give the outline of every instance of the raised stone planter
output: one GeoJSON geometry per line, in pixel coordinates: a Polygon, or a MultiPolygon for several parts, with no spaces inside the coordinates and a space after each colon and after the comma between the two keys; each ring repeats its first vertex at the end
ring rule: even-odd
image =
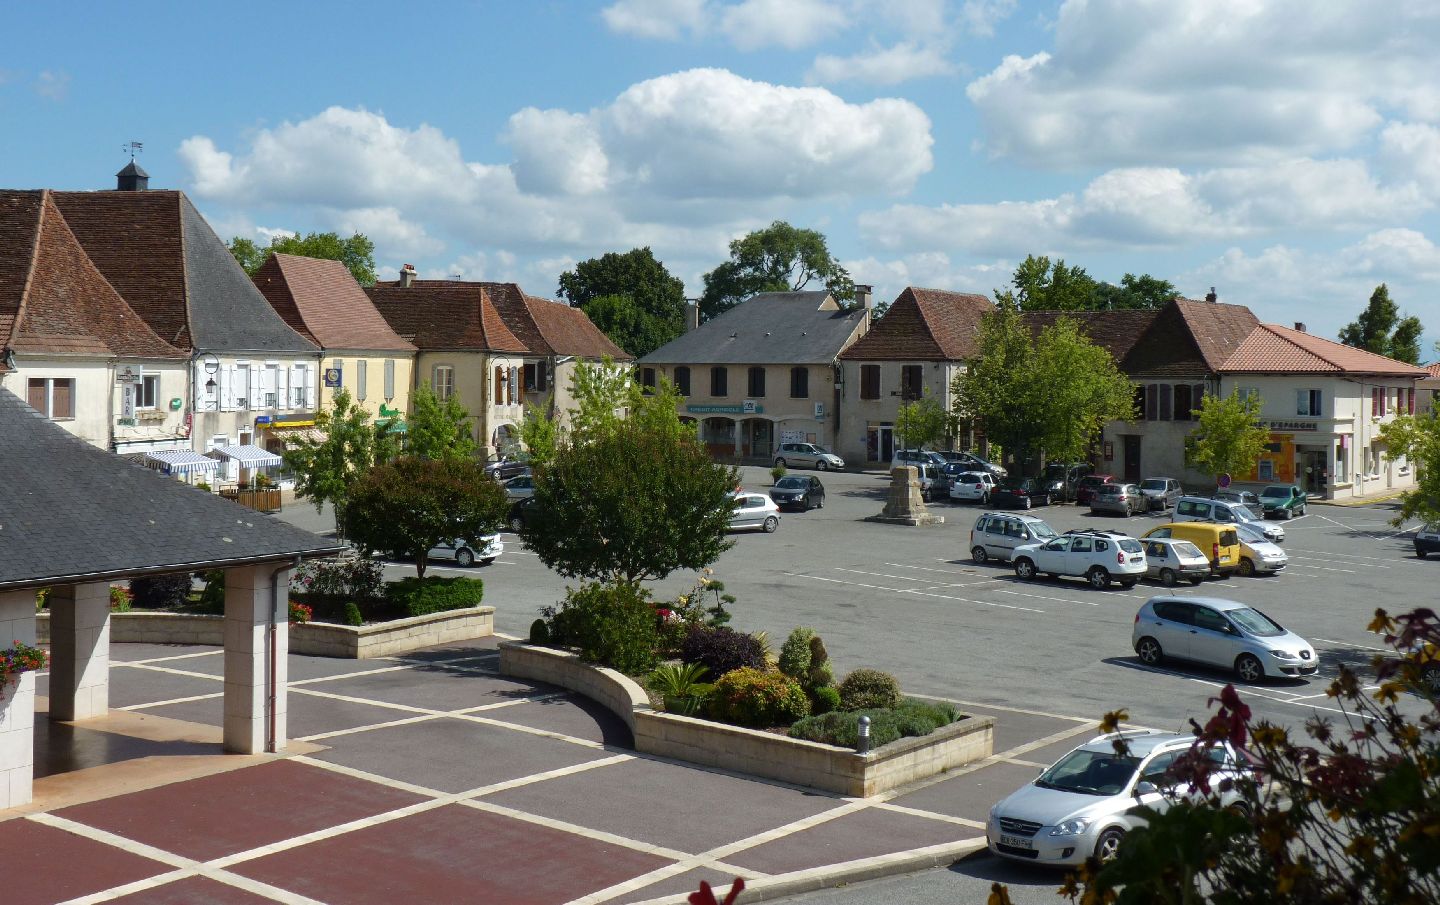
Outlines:
{"type": "MultiPolygon", "coordinates": [[[[291,624],[289,630],[289,649],[294,653],[355,659],[393,656],[436,645],[492,635],[494,607],[479,606],[357,627],[326,623],[291,624]]],[[[111,614],[110,642],[223,645],[223,618],[219,616],[141,612],[111,614]]],[[[49,613],[40,613],[36,618],[37,635],[41,644],[49,641],[49,613]]]]}
{"type": "Polygon", "coordinates": [[[611,710],[631,728],[637,751],[745,773],[855,797],[867,797],[986,758],[993,752],[993,718],[970,715],[927,736],[903,738],[862,755],[852,750],[654,710],[643,688],[620,672],[586,664],[574,653],[515,642],[501,642],[501,674],[547,682],[581,693],[611,710]]]}

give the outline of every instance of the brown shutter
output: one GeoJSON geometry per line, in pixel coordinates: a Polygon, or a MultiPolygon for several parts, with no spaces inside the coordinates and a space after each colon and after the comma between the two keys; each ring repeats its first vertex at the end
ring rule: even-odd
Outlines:
{"type": "Polygon", "coordinates": [[[46,395],[46,381],[42,378],[31,378],[28,383],[28,393],[27,400],[30,407],[43,414],[47,412],[46,395]]]}
{"type": "Polygon", "coordinates": [[[504,404],[504,397],[503,368],[496,366],[494,369],[494,404],[499,405],[504,404]]]}
{"type": "Polygon", "coordinates": [[[53,381],[52,394],[52,410],[51,417],[55,419],[64,418],[70,418],[74,416],[72,399],[73,381],[69,379],[58,379],[53,381]]]}

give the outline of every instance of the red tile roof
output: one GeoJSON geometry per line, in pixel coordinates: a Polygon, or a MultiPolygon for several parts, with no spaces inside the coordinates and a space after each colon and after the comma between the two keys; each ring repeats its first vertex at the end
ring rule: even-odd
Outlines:
{"type": "Polygon", "coordinates": [[[1440,362],[1437,362],[1424,367],[1431,377],[1440,378],[1440,362]]]}
{"type": "Polygon", "coordinates": [[[1273,324],[1260,324],[1222,365],[1218,370],[1227,373],[1341,373],[1423,379],[1429,375],[1425,369],[1301,331],[1273,324]]]}
{"type": "Polygon", "coordinates": [[[553,350],[553,354],[595,359],[607,356],[616,361],[631,361],[634,357],[618,346],[595,325],[582,310],[560,302],[526,296],[525,301],[527,310],[545,343],[553,350]]]}
{"type": "Polygon", "coordinates": [[[487,284],[455,281],[419,280],[404,289],[396,282],[384,282],[365,288],[365,292],[394,331],[422,351],[438,350],[492,351],[522,353],[530,350],[506,325],[496,308],[487,284]]]}
{"type": "Polygon", "coordinates": [[[414,352],[416,347],[400,337],[379,312],[345,265],[339,261],[273,253],[254,276],[256,286],[291,328],[328,350],[414,352]]]}
{"type": "Polygon", "coordinates": [[[1258,318],[1246,306],[1176,298],[1173,303],[1175,308],[1185,320],[1204,360],[1212,372],[1218,372],[1222,364],[1229,359],[1259,324],[1258,318]]]}
{"type": "Polygon", "coordinates": [[[978,352],[977,338],[982,317],[994,309],[992,302],[982,295],[908,287],[897,297],[883,317],[874,323],[866,334],[839,355],[842,360],[887,361],[899,360],[956,361],[969,359],[978,352]]]}

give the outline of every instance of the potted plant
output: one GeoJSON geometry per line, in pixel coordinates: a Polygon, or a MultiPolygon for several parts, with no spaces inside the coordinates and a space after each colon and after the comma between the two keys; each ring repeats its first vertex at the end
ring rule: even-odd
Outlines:
{"type": "Polygon", "coordinates": [[[44,669],[48,664],[48,655],[40,648],[15,640],[9,648],[0,650],[0,696],[7,692],[10,683],[24,673],[44,669]]]}

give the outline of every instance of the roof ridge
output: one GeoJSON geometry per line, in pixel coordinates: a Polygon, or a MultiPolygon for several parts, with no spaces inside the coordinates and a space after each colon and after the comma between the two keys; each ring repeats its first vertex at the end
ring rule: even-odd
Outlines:
{"type": "Polygon", "coordinates": [[[13,338],[19,333],[27,307],[27,302],[32,285],[45,216],[45,205],[50,193],[50,189],[40,189],[40,203],[37,208],[31,248],[27,264],[25,282],[21,292],[14,319],[11,324],[10,336],[13,344],[13,338]]]}
{"type": "Polygon", "coordinates": [[[1328,363],[1343,370],[1349,370],[1344,365],[1325,354],[1335,347],[1351,351],[1346,354],[1361,353],[1366,356],[1380,359],[1392,363],[1423,370],[1418,366],[1356,346],[1352,346],[1318,335],[1277,324],[1262,322],[1260,326],[1324,360],[1328,363]],[[1297,335],[1322,344],[1319,351],[1308,347],[1294,339],[1297,335]]]}

